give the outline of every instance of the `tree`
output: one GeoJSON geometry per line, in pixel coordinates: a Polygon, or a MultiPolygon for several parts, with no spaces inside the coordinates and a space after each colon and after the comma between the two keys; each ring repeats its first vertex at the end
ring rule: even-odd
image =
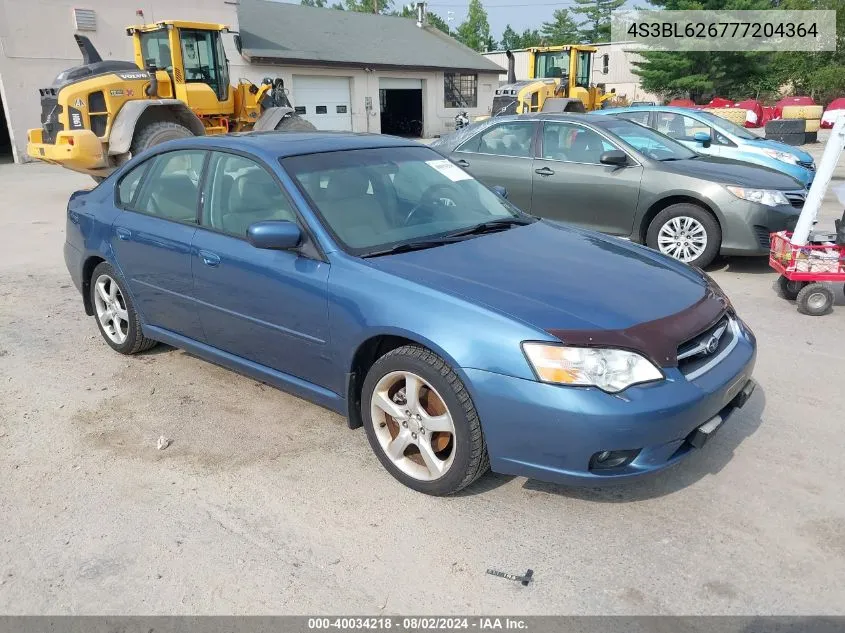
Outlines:
{"type": "Polygon", "coordinates": [[[457,28],[457,39],[465,45],[479,52],[484,52],[487,46],[491,41],[490,29],[487,14],[480,0],[469,0],[467,19],[457,28]]]}
{"type": "MultiPolygon", "coordinates": [[[[611,32],[611,12],[623,6],[626,0],[574,0],[576,5],[571,8],[571,12],[586,16],[586,20],[581,25],[581,40],[592,43],[609,41],[611,32]]],[[[660,4],[652,0],[651,4],[660,4]]]]}
{"type": "Polygon", "coordinates": [[[510,24],[507,24],[502,34],[501,41],[501,47],[506,50],[513,50],[521,48],[520,36],[513,30],[510,24]]]}
{"type": "Polygon", "coordinates": [[[520,35],[520,47],[523,48],[543,45],[544,41],[542,36],[537,29],[527,29],[520,35]]]}
{"type": "Polygon", "coordinates": [[[446,21],[441,17],[437,14],[432,12],[427,12],[427,19],[428,23],[444,33],[448,35],[452,35],[451,31],[446,21]]]}
{"type": "Polygon", "coordinates": [[[558,45],[574,43],[580,41],[580,36],[578,26],[570,16],[566,9],[556,9],[553,13],[553,20],[550,22],[544,22],[541,26],[540,32],[545,39],[547,45],[558,45]]]}
{"type": "Polygon", "coordinates": [[[326,8],[327,0],[301,0],[301,5],[306,6],[322,8],[326,8]]]}

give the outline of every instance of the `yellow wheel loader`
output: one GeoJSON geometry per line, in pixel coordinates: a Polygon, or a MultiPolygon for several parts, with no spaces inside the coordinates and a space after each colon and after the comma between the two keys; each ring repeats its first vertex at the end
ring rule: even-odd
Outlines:
{"type": "Polygon", "coordinates": [[[508,64],[508,75],[507,84],[500,86],[494,94],[491,116],[537,112],[581,112],[599,109],[615,95],[615,89],[605,95],[603,84],[591,85],[592,57],[598,48],[586,45],[564,45],[545,47],[533,47],[528,49],[528,80],[516,81],[513,54],[507,50],[508,64]]]}
{"type": "MultiPolygon", "coordinates": [[[[27,154],[32,158],[52,163],[102,179],[131,157],[158,143],[181,137],[253,130],[307,131],[316,129],[312,124],[298,116],[288,99],[282,79],[265,78],[260,86],[242,80],[235,86],[230,85],[229,68],[221,37],[229,30],[225,25],[182,21],[161,21],[154,24],[127,27],[127,34],[133,38],[135,62],[102,59],[89,39],[78,35],[74,36],[82,54],[83,64],[61,72],[50,87],[40,90],[42,128],[28,130],[27,154]]],[[[235,42],[240,51],[240,40],[236,33],[235,42]]]]}

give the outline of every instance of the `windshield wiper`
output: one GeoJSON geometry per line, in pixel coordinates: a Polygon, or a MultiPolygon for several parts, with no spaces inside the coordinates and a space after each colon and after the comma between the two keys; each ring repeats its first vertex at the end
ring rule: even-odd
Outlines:
{"type": "Polygon", "coordinates": [[[536,220],[530,219],[513,217],[515,218],[505,218],[488,221],[468,228],[453,232],[448,234],[449,237],[457,237],[484,233],[498,231],[515,226],[521,226],[533,223],[536,220]]]}
{"type": "Polygon", "coordinates": [[[461,241],[460,239],[455,239],[451,236],[441,238],[404,242],[382,250],[372,251],[361,256],[364,258],[376,257],[385,255],[396,254],[435,247],[450,243],[461,241]]]}

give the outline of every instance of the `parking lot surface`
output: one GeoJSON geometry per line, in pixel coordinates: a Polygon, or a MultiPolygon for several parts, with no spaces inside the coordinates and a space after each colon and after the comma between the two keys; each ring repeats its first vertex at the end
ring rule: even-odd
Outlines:
{"type": "MultiPolygon", "coordinates": [[[[845,496],[842,492],[845,299],[839,286],[834,314],[817,318],[802,316],[773,290],[776,276],[761,259],[722,259],[709,269],[758,336],[757,390],[752,398],[702,451],[661,475],[617,488],[575,489],[490,474],[457,497],[431,498],[402,487],[378,464],[361,429],[350,431],[340,416],[164,345],[132,358],[109,350],[71,283],[62,258],[66,201],[72,190],[90,186],[90,179],[48,165],[0,166],[0,612],[8,614],[406,614],[845,614],[845,496]],[[528,587],[484,573],[489,567],[518,575],[532,567],[536,581],[528,587]],[[155,445],[162,434],[173,441],[165,451],[155,445]]],[[[828,194],[820,223],[830,226],[842,207],[828,194]]],[[[808,147],[819,158],[823,143],[808,147]]],[[[845,180],[841,165],[835,181],[845,180]]]]}

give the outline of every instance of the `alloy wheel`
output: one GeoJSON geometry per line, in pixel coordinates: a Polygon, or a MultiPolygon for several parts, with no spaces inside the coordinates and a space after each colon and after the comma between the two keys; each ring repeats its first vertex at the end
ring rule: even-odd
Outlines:
{"type": "Polygon", "coordinates": [[[124,298],[117,283],[111,276],[104,274],[98,277],[95,283],[94,301],[96,314],[103,331],[110,340],[118,345],[122,345],[127,339],[129,327],[128,312],[124,298]]]}
{"type": "Polygon", "coordinates": [[[697,219],[687,216],[678,216],[667,221],[659,230],[657,240],[660,252],[686,263],[696,260],[705,251],[708,241],[707,233],[703,225],[697,219]]]}
{"type": "Polygon", "coordinates": [[[454,422],[442,397],[428,382],[416,374],[406,371],[395,371],[387,374],[379,380],[375,387],[371,402],[371,413],[375,434],[381,448],[394,465],[407,475],[420,481],[433,481],[445,475],[454,461],[456,436],[454,422]]]}

